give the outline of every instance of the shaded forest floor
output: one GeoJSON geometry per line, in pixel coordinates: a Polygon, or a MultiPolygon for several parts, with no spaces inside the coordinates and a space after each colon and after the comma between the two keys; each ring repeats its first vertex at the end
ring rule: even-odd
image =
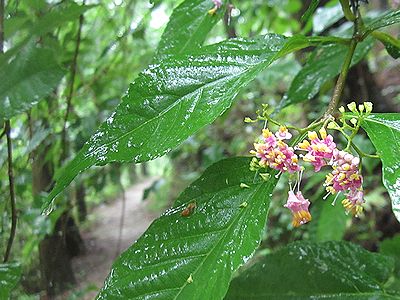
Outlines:
{"type": "Polygon", "coordinates": [[[127,189],[125,193],[126,200],[125,215],[120,245],[120,249],[118,247],[121,213],[123,202],[122,197],[113,202],[102,205],[94,209],[92,213],[95,217],[95,222],[86,230],[81,233],[85,243],[86,249],[86,254],[75,258],[73,262],[73,266],[78,284],[73,293],[69,295],[66,299],[94,299],[97,294],[110,270],[112,263],[119,254],[125,250],[138,239],[151,223],[159,215],[148,210],[148,202],[142,202],[143,191],[150,186],[155,179],[153,178],[148,178],[127,189]]]}

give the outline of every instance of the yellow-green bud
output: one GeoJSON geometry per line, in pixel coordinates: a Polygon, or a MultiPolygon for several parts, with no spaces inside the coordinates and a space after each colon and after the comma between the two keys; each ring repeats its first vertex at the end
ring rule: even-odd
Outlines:
{"type": "Polygon", "coordinates": [[[355,102],[351,102],[351,103],[347,105],[348,109],[352,112],[356,112],[356,103],[355,102]]]}
{"type": "Polygon", "coordinates": [[[364,102],[365,110],[366,108],[366,113],[368,113],[372,112],[373,106],[374,105],[370,102],[364,102]]]}
{"type": "Polygon", "coordinates": [[[352,118],[351,120],[350,118],[350,122],[354,125],[358,124],[357,123],[357,119],[356,118],[352,118]]]}
{"type": "Polygon", "coordinates": [[[359,111],[362,112],[364,111],[364,105],[362,104],[361,103],[358,107],[359,111]]]}
{"type": "Polygon", "coordinates": [[[340,107],[339,108],[339,112],[344,113],[345,112],[345,108],[342,106],[340,107]]]}
{"type": "Polygon", "coordinates": [[[328,129],[335,129],[339,128],[338,124],[335,122],[329,122],[327,126],[328,129]]]}

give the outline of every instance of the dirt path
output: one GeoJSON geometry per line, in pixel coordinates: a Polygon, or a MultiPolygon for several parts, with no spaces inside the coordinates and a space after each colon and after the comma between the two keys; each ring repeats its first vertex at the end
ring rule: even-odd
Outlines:
{"type": "MultiPolygon", "coordinates": [[[[86,255],[75,258],[73,264],[76,276],[79,283],[78,287],[75,292],[78,299],[93,299],[102,286],[104,281],[110,270],[112,263],[116,257],[119,232],[120,228],[120,220],[122,205],[122,198],[107,204],[98,207],[92,212],[96,217],[96,221],[90,229],[82,234],[87,250],[86,255]]],[[[136,241],[158,215],[150,212],[146,209],[147,202],[142,202],[143,190],[151,185],[155,178],[149,178],[141,182],[126,190],[126,197],[125,218],[122,233],[121,245],[119,253],[123,251],[136,241]]]]}

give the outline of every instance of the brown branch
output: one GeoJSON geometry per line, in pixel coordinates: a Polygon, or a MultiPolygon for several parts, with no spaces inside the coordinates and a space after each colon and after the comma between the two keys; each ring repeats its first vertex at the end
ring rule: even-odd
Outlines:
{"type": "MultiPolygon", "coordinates": [[[[8,164],[9,191],[10,196],[11,210],[11,229],[5,253],[3,262],[7,262],[9,258],[11,251],[12,245],[15,237],[16,231],[17,219],[16,204],[14,184],[13,168],[12,163],[12,143],[10,134],[11,128],[9,119],[5,123],[5,131],[7,142],[8,164]]],[[[0,0],[3,5],[5,0],[0,0]]]]}
{"type": "Polygon", "coordinates": [[[74,90],[74,86],[76,74],[77,66],[77,62],[79,51],[81,40],[81,34],[84,17],[82,13],[79,18],[79,25],[77,35],[76,45],[73,58],[70,69],[71,77],[69,84],[69,91],[67,97],[67,106],[64,118],[64,122],[62,131],[61,136],[62,149],[61,158],[61,162],[66,158],[67,154],[67,133],[66,135],[67,128],[67,124],[70,112],[72,109],[72,98],[74,90]]]}
{"type": "MultiPolygon", "coordinates": [[[[11,227],[10,236],[8,240],[5,253],[3,262],[7,262],[9,259],[13,242],[15,237],[17,221],[16,202],[15,196],[14,181],[12,159],[12,142],[10,134],[11,128],[10,121],[6,119],[5,124],[4,133],[0,136],[6,135],[7,144],[8,164],[9,191],[10,196],[11,210],[11,227]]],[[[4,0],[0,0],[0,53],[3,53],[4,41],[4,0]]]]}

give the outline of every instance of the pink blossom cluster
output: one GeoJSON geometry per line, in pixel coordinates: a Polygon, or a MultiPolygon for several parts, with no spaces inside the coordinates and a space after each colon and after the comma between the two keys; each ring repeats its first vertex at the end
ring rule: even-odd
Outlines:
{"type": "MultiPolygon", "coordinates": [[[[299,172],[299,181],[303,168],[299,164],[298,158],[293,149],[305,151],[307,153],[300,155],[304,162],[312,163],[315,172],[319,172],[323,166],[332,166],[332,172],[327,175],[325,182],[326,189],[329,194],[338,194],[342,191],[346,196],[342,203],[347,212],[350,212],[357,217],[362,211],[362,204],[364,203],[362,185],[362,176],[359,169],[360,159],[345,151],[339,151],[336,146],[331,135],[328,135],[324,127],[319,130],[319,135],[314,131],[308,132],[308,138],[297,145],[294,149],[288,146],[284,141],[290,139],[292,136],[288,131],[286,127],[281,126],[278,131],[274,134],[268,129],[264,129],[262,133],[262,137],[258,142],[254,144],[254,150],[250,151],[259,159],[258,164],[261,167],[269,167],[284,172],[292,173],[299,172]]],[[[297,182],[297,193],[294,192],[291,187],[285,207],[291,210],[293,217],[292,223],[295,228],[310,221],[311,217],[309,210],[310,201],[303,196],[299,189],[301,182],[297,182]]]]}
{"type": "Polygon", "coordinates": [[[362,205],[364,202],[362,184],[363,178],[359,171],[359,167],[360,159],[345,151],[340,151],[335,148],[331,163],[333,170],[326,176],[325,185],[328,193],[335,194],[341,192],[345,193],[346,197],[342,202],[347,212],[351,212],[355,216],[359,215],[362,211],[362,205]]]}
{"type": "Polygon", "coordinates": [[[305,140],[298,144],[298,149],[307,151],[307,155],[301,156],[305,162],[310,162],[314,166],[315,172],[317,172],[330,161],[333,155],[334,150],[336,149],[336,145],[333,141],[333,137],[331,135],[327,135],[325,128],[322,127],[319,131],[321,138],[319,138],[316,132],[312,131],[308,132],[308,136],[311,141],[305,140]]]}
{"type": "Polygon", "coordinates": [[[259,164],[262,167],[269,167],[280,171],[281,172],[287,172],[292,173],[300,171],[301,167],[298,163],[298,156],[294,153],[294,149],[286,144],[283,140],[290,139],[292,135],[288,131],[286,127],[280,127],[280,129],[274,134],[270,131],[268,129],[264,129],[262,133],[262,139],[258,143],[254,143],[254,149],[250,152],[260,159],[259,164]]]}

